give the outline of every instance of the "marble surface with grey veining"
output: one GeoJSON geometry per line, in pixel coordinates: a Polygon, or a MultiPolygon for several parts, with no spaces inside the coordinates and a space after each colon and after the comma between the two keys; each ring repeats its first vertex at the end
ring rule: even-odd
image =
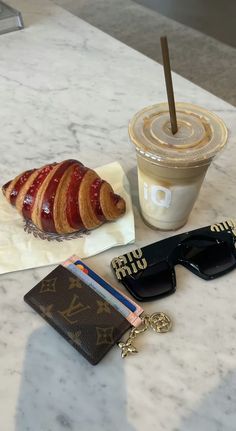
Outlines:
{"type": "MultiPolygon", "coordinates": [[[[0,431],[106,431],[154,429],[160,431],[234,431],[236,422],[236,304],[235,271],[208,284],[182,268],[176,268],[177,290],[171,297],[143,305],[147,313],[160,310],[168,312],[174,320],[173,332],[160,336],[150,332],[137,340],[138,354],[123,361],[115,346],[98,366],[92,367],[66,342],[23,302],[23,295],[53,268],[48,267],[2,275],[0,279],[0,431]]],[[[0,178],[2,183],[23,170],[67,157],[78,158],[92,167],[115,160],[121,163],[128,175],[131,184],[136,226],[136,247],[167,237],[171,233],[150,230],[141,220],[138,208],[135,154],[127,135],[128,119],[140,108],[166,99],[162,68],[163,67],[47,1],[9,0],[9,4],[21,10],[25,21],[25,30],[0,36],[0,121],[1,127],[0,150],[0,178]]],[[[179,76],[174,75],[176,100],[195,103],[215,112],[225,120],[230,133],[229,145],[216,159],[209,170],[197,202],[187,224],[182,231],[210,224],[235,216],[236,109],[179,76]]],[[[89,264],[116,285],[109,266],[111,258],[135,247],[131,245],[124,248],[116,248],[87,260],[89,264]]]]}
{"type": "MultiPolygon", "coordinates": [[[[105,32],[158,62],[162,62],[162,56],[159,42],[160,36],[167,35],[171,59],[171,66],[174,71],[210,92],[235,106],[236,102],[236,49],[192,28],[194,26],[203,25],[204,31],[210,34],[209,30],[217,30],[219,36],[230,38],[230,28],[228,32],[228,20],[226,16],[229,12],[234,18],[233,7],[234,0],[228,0],[224,18],[219,12],[224,3],[219,2],[215,5],[212,1],[201,3],[197,1],[186,2],[186,12],[180,9],[185,5],[184,1],[178,0],[175,8],[170,0],[77,0],[52,0],[57,4],[105,32]],[[207,17],[211,9],[215,11],[215,18],[210,21],[207,17]],[[187,15],[190,20],[188,26],[181,23],[187,15]],[[221,19],[220,27],[217,23],[217,14],[221,19]],[[207,13],[203,15],[204,7],[207,13]],[[190,19],[189,12],[194,20],[190,19]],[[214,68],[214,74],[211,73],[214,68]]],[[[236,41],[232,39],[230,44],[236,41]]]]}

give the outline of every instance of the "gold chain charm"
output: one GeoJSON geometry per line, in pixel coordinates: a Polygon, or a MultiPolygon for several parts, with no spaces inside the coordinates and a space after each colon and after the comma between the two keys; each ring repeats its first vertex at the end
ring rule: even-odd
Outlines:
{"type": "Polygon", "coordinates": [[[143,317],[141,317],[142,323],[137,328],[133,327],[130,332],[129,336],[126,342],[121,342],[123,341],[118,342],[118,347],[120,347],[122,351],[121,352],[122,359],[123,358],[132,353],[138,353],[138,351],[132,343],[133,339],[135,339],[137,335],[144,332],[148,329],[149,325],[148,315],[143,317]]]}
{"type": "Polygon", "coordinates": [[[155,313],[154,313],[150,316],[149,321],[150,326],[155,332],[160,333],[168,332],[171,328],[172,326],[172,322],[168,315],[162,312],[157,312],[155,313]]]}
{"type": "Polygon", "coordinates": [[[138,353],[138,351],[132,343],[139,333],[140,334],[144,332],[149,328],[153,329],[157,333],[162,333],[167,332],[172,328],[172,323],[170,317],[166,314],[162,312],[156,312],[150,316],[146,315],[141,317],[142,323],[137,328],[133,327],[130,332],[129,336],[126,342],[121,342],[123,341],[118,342],[118,346],[121,350],[121,354],[122,358],[124,358],[133,353],[138,353]]]}

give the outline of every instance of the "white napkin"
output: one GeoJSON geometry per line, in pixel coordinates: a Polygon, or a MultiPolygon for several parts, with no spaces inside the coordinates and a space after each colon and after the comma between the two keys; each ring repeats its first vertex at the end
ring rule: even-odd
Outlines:
{"type": "Polygon", "coordinates": [[[114,192],[122,196],[126,202],[126,213],[121,218],[114,222],[106,223],[98,228],[89,232],[89,234],[83,234],[81,238],[66,239],[62,241],[42,239],[30,233],[24,231],[25,222],[15,208],[10,205],[0,191],[0,274],[25,269],[59,263],[73,254],[78,254],[82,259],[96,254],[115,246],[127,244],[133,242],[135,238],[134,221],[130,191],[128,180],[122,168],[119,163],[115,162],[98,168],[97,167],[96,172],[113,187],[114,192]]]}

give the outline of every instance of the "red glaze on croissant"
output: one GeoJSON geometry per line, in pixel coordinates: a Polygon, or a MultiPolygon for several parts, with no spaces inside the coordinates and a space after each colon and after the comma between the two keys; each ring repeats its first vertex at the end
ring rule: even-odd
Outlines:
{"type": "Polygon", "coordinates": [[[55,232],[60,234],[69,233],[83,229],[92,229],[97,227],[107,221],[115,220],[125,213],[125,201],[119,196],[114,193],[111,186],[97,175],[96,172],[86,167],[81,163],[75,160],[67,160],[62,162],[46,165],[38,169],[34,169],[24,172],[3,186],[2,191],[8,201],[15,206],[25,219],[30,219],[41,230],[47,232],[55,232]]]}

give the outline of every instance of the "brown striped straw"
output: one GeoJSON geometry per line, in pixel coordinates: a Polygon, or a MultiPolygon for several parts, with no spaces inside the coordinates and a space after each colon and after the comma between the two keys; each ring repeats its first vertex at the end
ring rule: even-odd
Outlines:
{"type": "Polygon", "coordinates": [[[161,43],[162,53],[164,71],[166,87],[168,100],[169,109],[171,126],[172,134],[175,134],[178,130],[177,120],[176,116],[176,112],[174,96],[172,80],[170,64],[169,53],[167,37],[165,36],[164,36],[160,38],[161,43]]]}

